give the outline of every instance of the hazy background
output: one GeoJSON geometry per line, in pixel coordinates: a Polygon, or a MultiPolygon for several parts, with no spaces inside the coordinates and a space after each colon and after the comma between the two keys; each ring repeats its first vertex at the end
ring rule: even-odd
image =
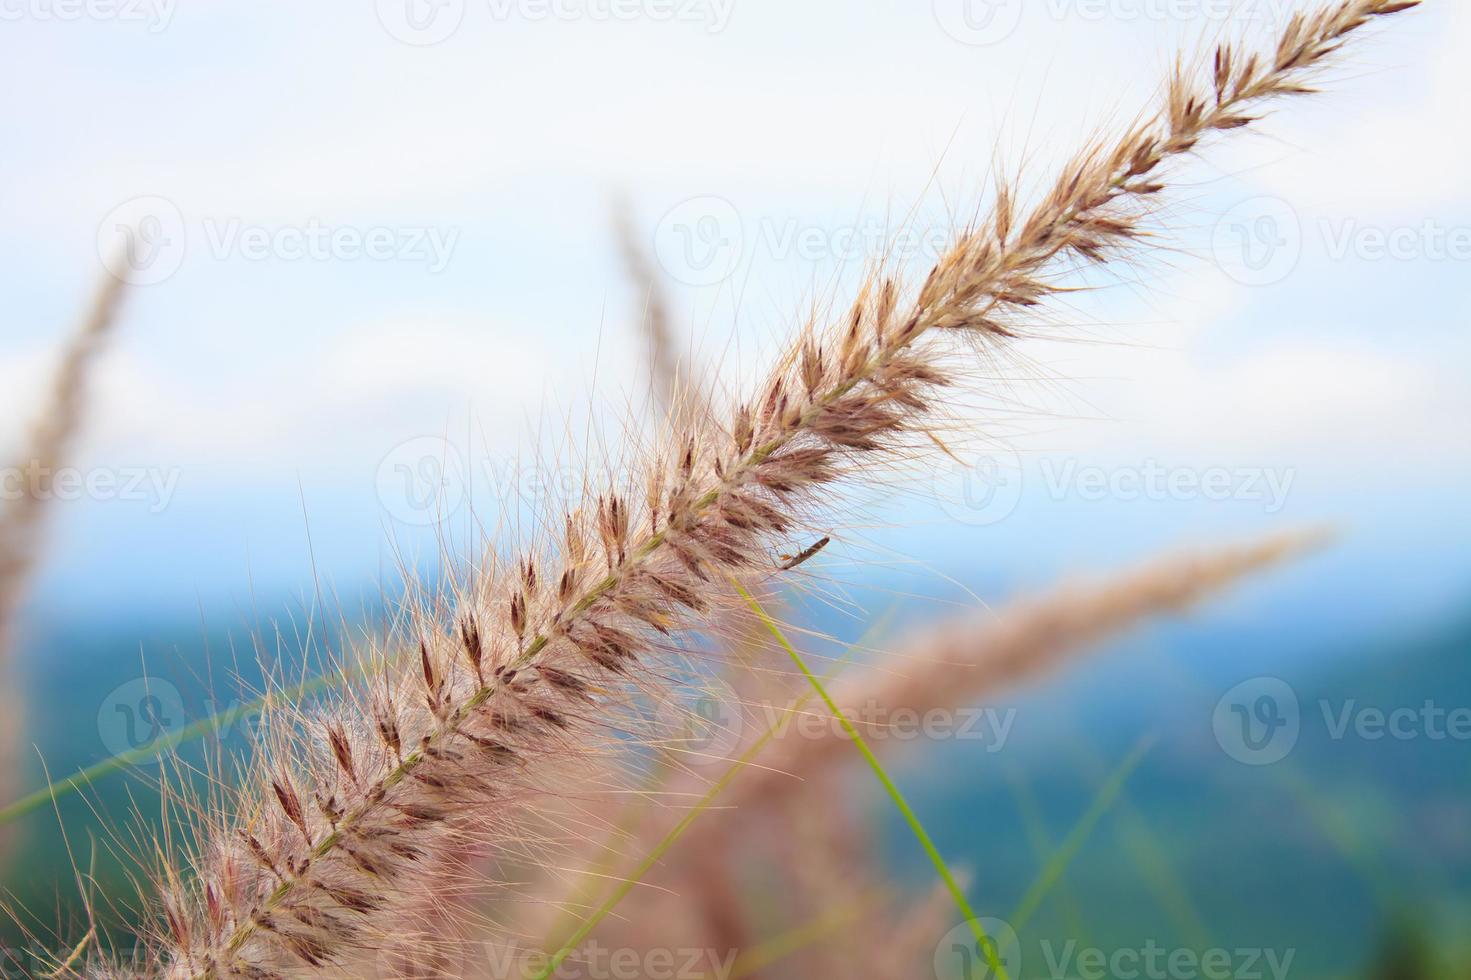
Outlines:
{"type": "MultiPolygon", "coordinates": [[[[21,667],[33,734],[27,788],[128,746],[115,710],[145,671],[174,685],[186,721],[231,698],[228,662],[253,659],[251,636],[303,633],[323,609],[361,610],[406,565],[432,560],[444,515],[451,547],[469,546],[477,527],[530,531],[539,487],[588,447],[621,462],[625,422],[648,412],[638,292],[620,268],[611,214],[626,201],[635,235],[657,258],[693,362],[731,391],[753,375],[800,315],[845,296],[869,257],[886,247],[921,267],[952,222],[974,214],[997,171],[1043,181],[1082,139],[1148,104],[1176,46],[1210,35],[1265,32],[1294,4],[1205,0],[793,3],[764,0],[520,0],[94,4],[20,0],[0,5],[0,297],[1,447],[17,447],[63,343],[130,224],[138,279],[99,370],[77,469],[139,480],[134,492],[86,494],[53,507],[49,552],[24,623],[21,667]]],[[[1328,521],[1344,533],[1332,550],[1248,584],[1185,623],[1143,631],[1080,671],[1020,698],[1015,729],[999,752],[956,743],[913,754],[906,771],[948,851],[977,871],[976,904],[1004,915],[1037,868],[1016,803],[1020,777],[1059,839],[1140,733],[1162,738],[1130,785],[1142,825],[1111,812],[1068,875],[1091,942],[1106,949],[1214,944],[1297,950],[1292,976],[1349,974],[1405,920],[1446,948],[1463,934],[1471,895],[1471,736],[1435,738],[1422,720],[1403,738],[1334,737],[1328,720],[1365,709],[1471,708],[1471,560],[1466,512],[1471,194],[1465,182],[1471,12],[1437,1],[1354,49],[1325,96],[1281,110],[1260,129],[1188,167],[1167,215],[1169,249],[1062,310],[986,403],[1010,409],[964,452],[865,506],[824,557],[823,574],[872,586],[874,613],[897,591],[977,604],[1182,545],[1328,521]],[[1243,764],[1212,730],[1224,695],[1263,675],[1284,678],[1301,711],[1301,740],[1280,763],[1243,764]],[[1154,840],[1210,933],[1202,941],[1126,841],[1154,840]]],[[[70,886],[51,812],[20,825],[37,843],[14,864],[11,888],[43,899],[70,886]]],[[[1035,928],[1057,942],[1076,933],[1051,903],[1035,928]]],[[[896,837],[893,862],[921,884],[922,866],[896,837]]],[[[898,614],[916,620],[947,607],[915,599],[898,614]]],[[[68,830],[84,834],[89,811],[70,807],[68,830]]]]}

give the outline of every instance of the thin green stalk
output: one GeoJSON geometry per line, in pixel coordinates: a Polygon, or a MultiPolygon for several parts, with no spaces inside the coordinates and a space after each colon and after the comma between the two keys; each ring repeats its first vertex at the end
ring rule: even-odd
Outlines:
{"type": "Polygon", "coordinates": [[[1088,808],[1057,849],[1024,895],[1017,908],[1008,921],[1018,936],[1047,895],[1063,875],[1101,819],[1119,797],[1127,780],[1137,768],[1155,742],[1155,736],[1151,734],[1140,739],[1097,792],[1088,808]]]}
{"type": "MultiPolygon", "coordinates": [[[[780,724],[771,727],[730,766],[686,815],[658,842],[600,905],[552,954],[533,980],[546,980],[554,974],[560,966],[659,861],[735,778],[779,732],[780,724]]],[[[798,710],[794,705],[788,712],[798,710]]]]}
{"type": "MultiPolygon", "coordinates": [[[[1123,844],[1153,895],[1159,907],[1172,921],[1179,934],[1190,942],[1193,949],[1212,949],[1215,944],[1184,882],[1166,857],[1144,817],[1125,792],[1121,792],[1115,804],[1115,819],[1118,824],[1123,844]]],[[[1107,778],[1102,759],[1087,739],[1078,738],[1075,748],[1079,766],[1088,780],[1093,783],[1107,778]]]]}
{"type": "MultiPolygon", "coordinates": [[[[1054,851],[1056,846],[1048,830],[1039,804],[1023,772],[1017,766],[1006,766],[1007,779],[1032,850],[1038,862],[1044,865],[1054,851]]],[[[1059,888],[1059,897],[1070,935],[1074,936],[1085,946],[1092,945],[1087,940],[1086,932],[1076,899],[1064,881],[1059,888]]]]}
{"type": "Polygon", "coordinates": [[[0,809],[0,825],[7,824],[128,767],[148,762],[163,753],[227,728],[265,708],[271,700],[283,697],[291,701],[338,686],[346,680],[346,673],[334,673],[313,678],[277,694],[264,696],[196,721],[177,730],[163,735],[146,745],[119,753],[78,771],[60,782],[33,792],[0,809]]]}
{"type": "Polygon", "coordinates": [[[977,949],[982,952],[999,980],[1009,980],[995,948],[957,881],[917,815],[856,728],[840,709],[821,681],[756,599],[737,581],[733,580],[736,588],[793,661],[827,706],[832,714],[861,753],[927,855],[967,923],[977,943],[977,949]]]}
{"type": "Polygon", "coordinates": [[[877,904],[874,898],[857,898],[827,910],[810,920],[741,952],[736,958],[729,980],[736,980],[759,973],[778,962],[835,934],[859,919],[862,914],[877,904]]]}
{"type": "Polygon", "coordinates": [[[1269,767],[1277,781],[1331,844],[1365,881],[1382,915],[1389,916],[1406,904],[1399,895],[1392,878],[1380,860],[1379,852],[1369,845],[1342,809],[1334,806],[1320,794],[1302,770],[1286,758],[1269,767]]]}
{"type": "MultiPolygon", "coordinates": [[[[785,721],[778,721],[769,727],[727,770],[692,809],[684,819],[663,837],[587,920],[560,945],[534,980],[546,980],[575,949],[618,904],[688,829],[699,816],[708,809],[716,798],[782,729],[785,721]]],[[[804,708],[812,696],[808,694],[797,699],[783,711],[788,718],[804,708]]],[[[860,640],[844,654],[835,667],[846,661],[864,641],[860,640]]],[[[879,622],[888,622],[886,616],[879,622]]]]}
{"type": "MultiPolygon", "coordinates": [[[[547,932],[542,947],[551,947],[563,930],[564,924],[577,919],[576,909],[590,904],[597,896],[603,876],[613,870],[616,858],[616,842],[632,833],[641,814],[636,806],[631,803],[625,806],[613,828],[606,837],[596,858],[589,863],[588,870],[578,889],[569,896],[562,913],[547,932]]],[[[651,794],[657,791],[668,770],[668,754],[664,753],[657,759],[645,782],[642,793],[651,794]]]]}

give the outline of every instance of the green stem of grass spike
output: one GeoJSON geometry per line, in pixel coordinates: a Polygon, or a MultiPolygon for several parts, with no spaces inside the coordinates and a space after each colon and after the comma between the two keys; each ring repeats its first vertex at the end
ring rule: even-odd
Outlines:
{"type": "MultiPolygon", "coordinates": [[[[769,727],[726,771],[694,806],[689,814],[664,836],[646,856],[624,878],[618,886],[570,936],[558,945],[534,980],[547,980],[576,949],[634,888],[644,876],[673,846],[702,814],[706,812],[716,799],[781,730],[782,722],[769,727]]],[[[811,694],[798,699],[785,710],[791,716],[802,710],[811,694]]],[[[734,976],[747,975],[739,965],[734,976]]]]}
{"type": "Polygon", "coordinates": [[[710,788],[696,805],[658,843],[620,883],[617,887],[599,906],[548,958],[532,980],[549,980],[562,964],[629,893],[710,806],[717,797],[774,737],[778,729],[773,726],[745,752],[710,788]]]}
{"type": "Polygon", "coordinates": [[[832,714],[861,753],[927,855],[967,923],[981,953],[999,980],[1009,980],[994,945],[986,934],[960,886],[915,812],[856,728],[840,709],[817,676],[756,599],[737,581],[735,587],[790,657],[828,707],[832,714]]]}

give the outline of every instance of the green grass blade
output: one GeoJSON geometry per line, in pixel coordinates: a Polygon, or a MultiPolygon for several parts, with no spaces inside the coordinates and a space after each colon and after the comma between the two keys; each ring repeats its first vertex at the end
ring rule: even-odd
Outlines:
{"type": "Polygon", "coordinates": [[[735,587],[794,662],[863,756],[928,857],[966,921],[977,943],[977,949],[983,951],[989,965],[1000,980],[1009,980],[994,945],[986,934],[957,881],[917,815],[856,728],[840,709],[821,681],[756,599],[737,581],[735,587]]]}
{"type": "MultiPolygon", "coordinates": [[[[670,849],[699,817],[774,737],[781,728],[780,723],[770,727],[732,764],[691,809],[640,861],[588,918],[552,953],[533,980],[548,980],[568,957],[636,886],[648,872],[670,849]]],[[[801,704],[787,710],[793,713],[801,704]]]]}
{"type": "Polygon", "coordinates": [[[1008,921],[1018,936],[1051,890],[1061,878],[1099,822],[1119,797],[1126,782],[1153,746],[1156,738],[1152,735],[1147,735],[1139,740],[1097,792],[1088,808],[1057,849],[1024,895],[1017,908],[1008,921]]]}
{"type": "MultiPolygon", "coordinates": [[[[547,980],[577,947],[622,900],[652,867],[678,840],[740,772],[749,765],[782,728],[785,722],[777,721],[764,732],[751,747],[736,760],[675,828],[669,831],[625,878],[614,891],[575,932],[560,944],[543,969],[533,980],[547,980]]],[[[783,710],[788,718],[803,709],[812,696],[805,695],[783,710]]],[[[856,643],[835,666],[841,665],[858,648],[856,643]]]]}
{"type": "Polygon", "coordinates": [[[1381,861],[1382,853],[1366,841],[1346,813],[1320,794],[1302,770],[1286,758],[1267,768],[1304,814],[1315,824],[1322,835],[1365,882],[1382,915],[1387,918],[1406,906],[1407,902],[1398,892],[1393,878],[1381,861]]]}
{"type": "MultiPolygon", "coordinates": [[[[589,862],[584,872],[584,878],[568,897],[552,925],[545,933],[542,948],[554,948],[558,937],[567,928],[576,928],[571,924],[580,921],[579,908],[590,907],[600,894],[604,876],[611,875],[617,862],[616,842],[632,832],[640,815],[635,806],[627,805],[605,838],[598,855],[589,862]]],[[[662,782],[667,768],[667,756],[661,755],[654,765],[640,792],[653,794],[662,782]]]]}
{"type": "Polygon", "coordinates": [[[263,710],[273,700],[286,699],[291,701],[336,687],[345,682],[348,675],[344,672],[321,675],[278,693],[265,696],[201,719],[158,738],[147,745],[120,753],[80,770],[61,781],[20,798],[0,809],[0,827],[83,789],[131,766],[151,761],[161,754],[230,727],[243,719],[263,710]]]}
{"type": "MultiPolygon", "coordinates": [[[[1007,779],[1033,853],[1039,864],[1045,864],[1054,852],[1056,846],[1049,832],[1038,801],[1020,768],[1009,764],[1006,768],[1007,779]]],[[[1070,934],[1085,946],[1090,946],[1076,899],[1069,889],[1066,882],[1062,881],[1058,886],[1058,896],[1070,934]]]]}
{"type": "MultiPolygon", "coordinates": [[[[1144,816],[1132,802],[1127,792],[1121,792],[1115,803],[1115,821],[1119,828],[1122,843],[1162,912],[1170,919],[1178,934],[1183,937],[1196,949],[1211,949],[1216,945],[1185,883],[1170,863],[1144,816]]],[[[1078,738],[1075,744],[1075,753],[1081,774],[1093,784],[1108,779],[1104,761],[1086,739],[1078,738]]]]}
{"type": "Polygon", "coordinates": [[[858,898],[826,910],[812,919],[739,953],[731,970],[729,980],[737,980],[760,973],[786,958],[819,943],[859,920],[863,913],[877,905],[874,899],[858,898]]]}

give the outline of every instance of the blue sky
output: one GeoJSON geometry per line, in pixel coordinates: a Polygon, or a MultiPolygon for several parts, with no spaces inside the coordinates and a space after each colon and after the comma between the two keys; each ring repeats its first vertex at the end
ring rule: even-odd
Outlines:
{"type": "MultiPolygon", "coordinates": [[[[1226,19],[1189,3],[1038,4],[978,37],[951,3],[680,3],[667,21],[656,4],[466,2],[457,29],[434,45],[404,44],[395,3],[145,3],[124,14],[59,19],[49,0],[25,0],[0,22],[0,196],[1,384],[11,397],[0,445],[14,445],[121,219],[154,214],[169,237],[168,277],[134,290],[104,361],[78,468],[158,472],[178,481],[163,500],[79,500],[58,508],[43,601],[178,607],[206,598],[309,589],[314,569],[349,591],[368,587],[402,552],[422,558],[434,540],[391,490],[404,447],[445,438],[476,486],[467,499],[482,522],[526,520],[493,490],[505,475],[558,469],[537,456],[590,430],[616,463],[625,421],[644,406],[635,293],[620,270],[611,225],[613,202],[630,201],[636,230],[660,259],[696,359],[730,388],[755,375],[798,315],[846,295],[867,256],[907,224],[920,234],[909,257],[921,266],[939,229],[976,210],[996,164],[1037,181],[1089,134],[1147,105],[1173,45],[1206,35],[1259,33],[1283,6],[1265,1],[1226,19]],[[316,232],[348,236],[317,256],[306,241],[316,232]],[[361,240],[382,235],[386,258],[363,255],[361,240]],[[721,247],[714,271],[686,250],[721,247]]],[[[1259,135],[1221,147],[1187,169],[1163,219],[1168,250],[1057,314],[992,395],[1025,407],[956,442],[985,473],[1016,477],[1005,514],[955,513],[965,478],[938,461],[838,533],[849,554],[900,555],[956,574],[1001,568],[1024,581],[1122,560],[1166,544],[1332,520],[1351,532],[1338,563],[1319,566],[1319,589],[1355,586],[1436,609],[1464,594],[1466,440],[1471,191],[1465,186],[1468,11],[1437,2],[1354,48],[1324,97],[1277,112],[1259,135]],[[1286,491],[1264,498],[1248,487],[1274,481],[1286,491]]]]}

